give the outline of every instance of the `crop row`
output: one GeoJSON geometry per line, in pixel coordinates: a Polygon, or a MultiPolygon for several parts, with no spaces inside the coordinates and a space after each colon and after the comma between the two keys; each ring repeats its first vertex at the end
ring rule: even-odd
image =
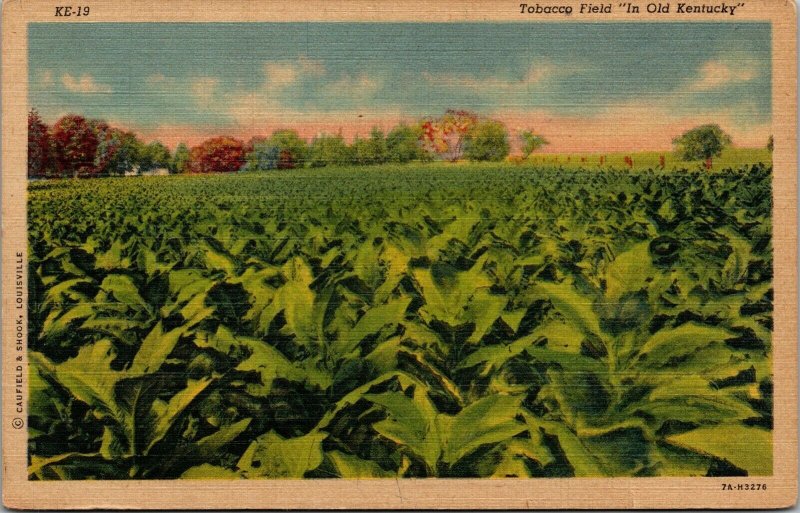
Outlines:
{"type": "Polygon", "coordinates": [[[252,176],[190,176],[43,182],[29,185],[30,477],[36,479],[145,478],[626,476],[771,474],[772,383],[770,362],[772,318],[771,168],[760,165],[718,172],[586,171],[497,165],[446,169],[417,166],[282,172],[252,176]]]}

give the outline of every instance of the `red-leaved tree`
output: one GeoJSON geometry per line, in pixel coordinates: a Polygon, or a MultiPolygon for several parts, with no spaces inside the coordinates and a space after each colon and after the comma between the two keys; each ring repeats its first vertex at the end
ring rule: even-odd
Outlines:
{"type": "Polygon", "coordinates": [[[57,169],[60,176],[69,177],[91,176],[96,174],[95,156],[98,145],[98,138],[95,129],[84,117],[76,115],[67,115],[58,120],[53,126],[52,137],[54,145],[57,169]]]}
{"type": "Polygon", "coordinates": [[[29,178],[51,176],[53,172],[53,155],[50,136],[48,127],[34,108],[28,115],[28,176],[29,178]]]}
{"type": "Polygon", "coordinates": [[[245,154],[243,142],[237,139],[225,136],[206,140],[199,145],[192,148],[190,153],[189,172],[196,173],[231,172],[238,171],[243,165],[245,161],[244,156],[245,154]]]}

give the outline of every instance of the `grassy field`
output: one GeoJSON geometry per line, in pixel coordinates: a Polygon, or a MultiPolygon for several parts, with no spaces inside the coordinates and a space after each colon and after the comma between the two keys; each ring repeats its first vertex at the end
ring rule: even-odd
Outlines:
{"type": "Polygon", "coordinates": [[[30,338],[29,469],[31,479],[608,476],[770,475],[772,471],[771,323],[772,319],[771,166],[749,164],[712,172],[622,171],[504,164],[460,165],[435,164],[348,169],[299,170],[228,176],[181,176],[30,182],[29,189],[30,338]]]}
{"type": "MultiPolygon", "coordinates": [[[[625,157],[631,157],[634,169],[659,169],[661,165],[660,157],[664,157],[664,170],[696,170],[703,169],[704,161],[681,161],[672,151],[650,152],[628,152],[555,154],[543,153],[533,153],[529,159],[531,163],[541,165],[560,165],[568,167],[581,166],[588,169],[628,169],[629,167],[625,162],[625,157]]],[[[733,168],[761,163],[770,165],[772,161],[772,153],[765,148],[744,148],[728,147],[723,151],[722,156],[714,158],[712,170],[717,170],[733,168]]]]}

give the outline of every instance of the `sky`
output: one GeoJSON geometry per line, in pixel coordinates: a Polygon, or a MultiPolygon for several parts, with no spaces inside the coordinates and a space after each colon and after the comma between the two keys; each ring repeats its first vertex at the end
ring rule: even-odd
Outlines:
{"type": "Polygon", "coordinates": [[[465,109],[503,121],[514,139],[521,130],[530,129],[550,140],[547,152],[633,151],[670,149],[672,138],[699,123],[717,123],[731,135],[736,146],[764,146],[771,131],[771,31],[768,23],[524,23],[38,23],[29,25],[29,102],[49,123],[68,113],[103,119],[115,126],[137,131],[146,140],[158,139],[173,148],[179,141],[195,145],[207,137],[225,134],[245,139],[281,128],[295,128],[307,139],[321,133],[341,133],[347,138],[367,136],[373,125],[387,130],[399,122],[440,115],[447,109],[465,109]]]}

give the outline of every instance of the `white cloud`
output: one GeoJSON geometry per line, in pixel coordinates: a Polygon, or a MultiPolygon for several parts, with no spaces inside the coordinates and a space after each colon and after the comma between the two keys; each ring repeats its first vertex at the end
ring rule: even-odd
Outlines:
{"type": "Polygon", "coordinates": [[[77,78],[68,73],[64,73],[61,78],[61,81],[63,85],[68,91],[87,94],[94,93],[111,93],[112,89],[110,85],[95,82],[94,78],[88,74],[84,74],[77,78]]]}
{"type": "Polygon", "coordinates": [[[299,73],[298,67],[291,63],[266,63],[264,68],[267,79],[267,84],[272,87],[279,88],[293,84],[297,81],[299,73]]]}
{"type": "Polygon", "coordinates": [[[237,94],[226,100],[227,114],[233,118],[240,125],[250,126],[259,120],[272,117],[279,113],[284,113],[279,102],[260,91],[237,94]]]}
{"type": "Polygon", "coordinates": [[[305,74],[313,76],[320,76],[325,75],[327,71],[325,67],[323,62],[319,60],[310,59],[304,56],[302,56],[298,59],[297,64],[302,72],[305,74]]]}
{"type": "Polygon", "coordinates": [[[223,102],[226,108],[225,112],[239,124],[248,126],[261,120],[290,119],[297,119],[305,114],[288,107],[279,99],[286,89],[299,85],[309,78],[317,78],[325,75],[327,71],[322,62],[304,57],[293,61],[267,62],[263,64],[265,80],[253,90],[236,92],[228,95],[223,102]]]}
{"type": "Polygon", "coordinates": [[[145,82],[150,86],[155,86],[167,82],[168,78],[164,75],[160,73],[157,73],[146,77],[145,82]]]}
{"type": "Polygon", "coordinates": [[[721,60],[712,60],[706,62],[698,71],[698,78],[690,84],[689,91],[707,91],[719,88],[731,84],[750,81],[754,79],[758,76],[758,71],[749,65],[743,66],[737,66],[721,60]]]}
{"type": "Polygon", "coordinates": [[[358,100],[371,97],[382,87],[383,81],[377,78],[371,77],[365,74],[360,74],[355,76],[350,75],[346,75],[326,85],[323,91],[328,95],[340,98],[344,97],[358,100]]]}
{"type": "Polygon", "coordinates": [[[558,76],[561,72],[554,66],[547,62],[536,62],[531,64],[522,79],[506,79],[495,77],[480,78],[473,75],[443,75],[428,73],[423,74],[424,78],[431,83],[441,85],[448,85],[478,92],[486,92],[524,90],[531,86],[536,85],[558,76]]]}
{"type": "Polygon", "coordinates": [[[304,57],[302,57],[295,61],[279,62],[269,62],[264,64],[264,71],[266,78],[264,85],[264,89],[274,93],[299,82],[308,77],[318,77],[325,74],[326,70],[322,62],[304,57]]]}
{"type": "Polygon", "coordinates": [[[200,77],[193,80],[190,85],[190,90],[193,97],[198,104],[202,106],[209,106],[219,84],[219,79],[212,77],[200,77]]]}

